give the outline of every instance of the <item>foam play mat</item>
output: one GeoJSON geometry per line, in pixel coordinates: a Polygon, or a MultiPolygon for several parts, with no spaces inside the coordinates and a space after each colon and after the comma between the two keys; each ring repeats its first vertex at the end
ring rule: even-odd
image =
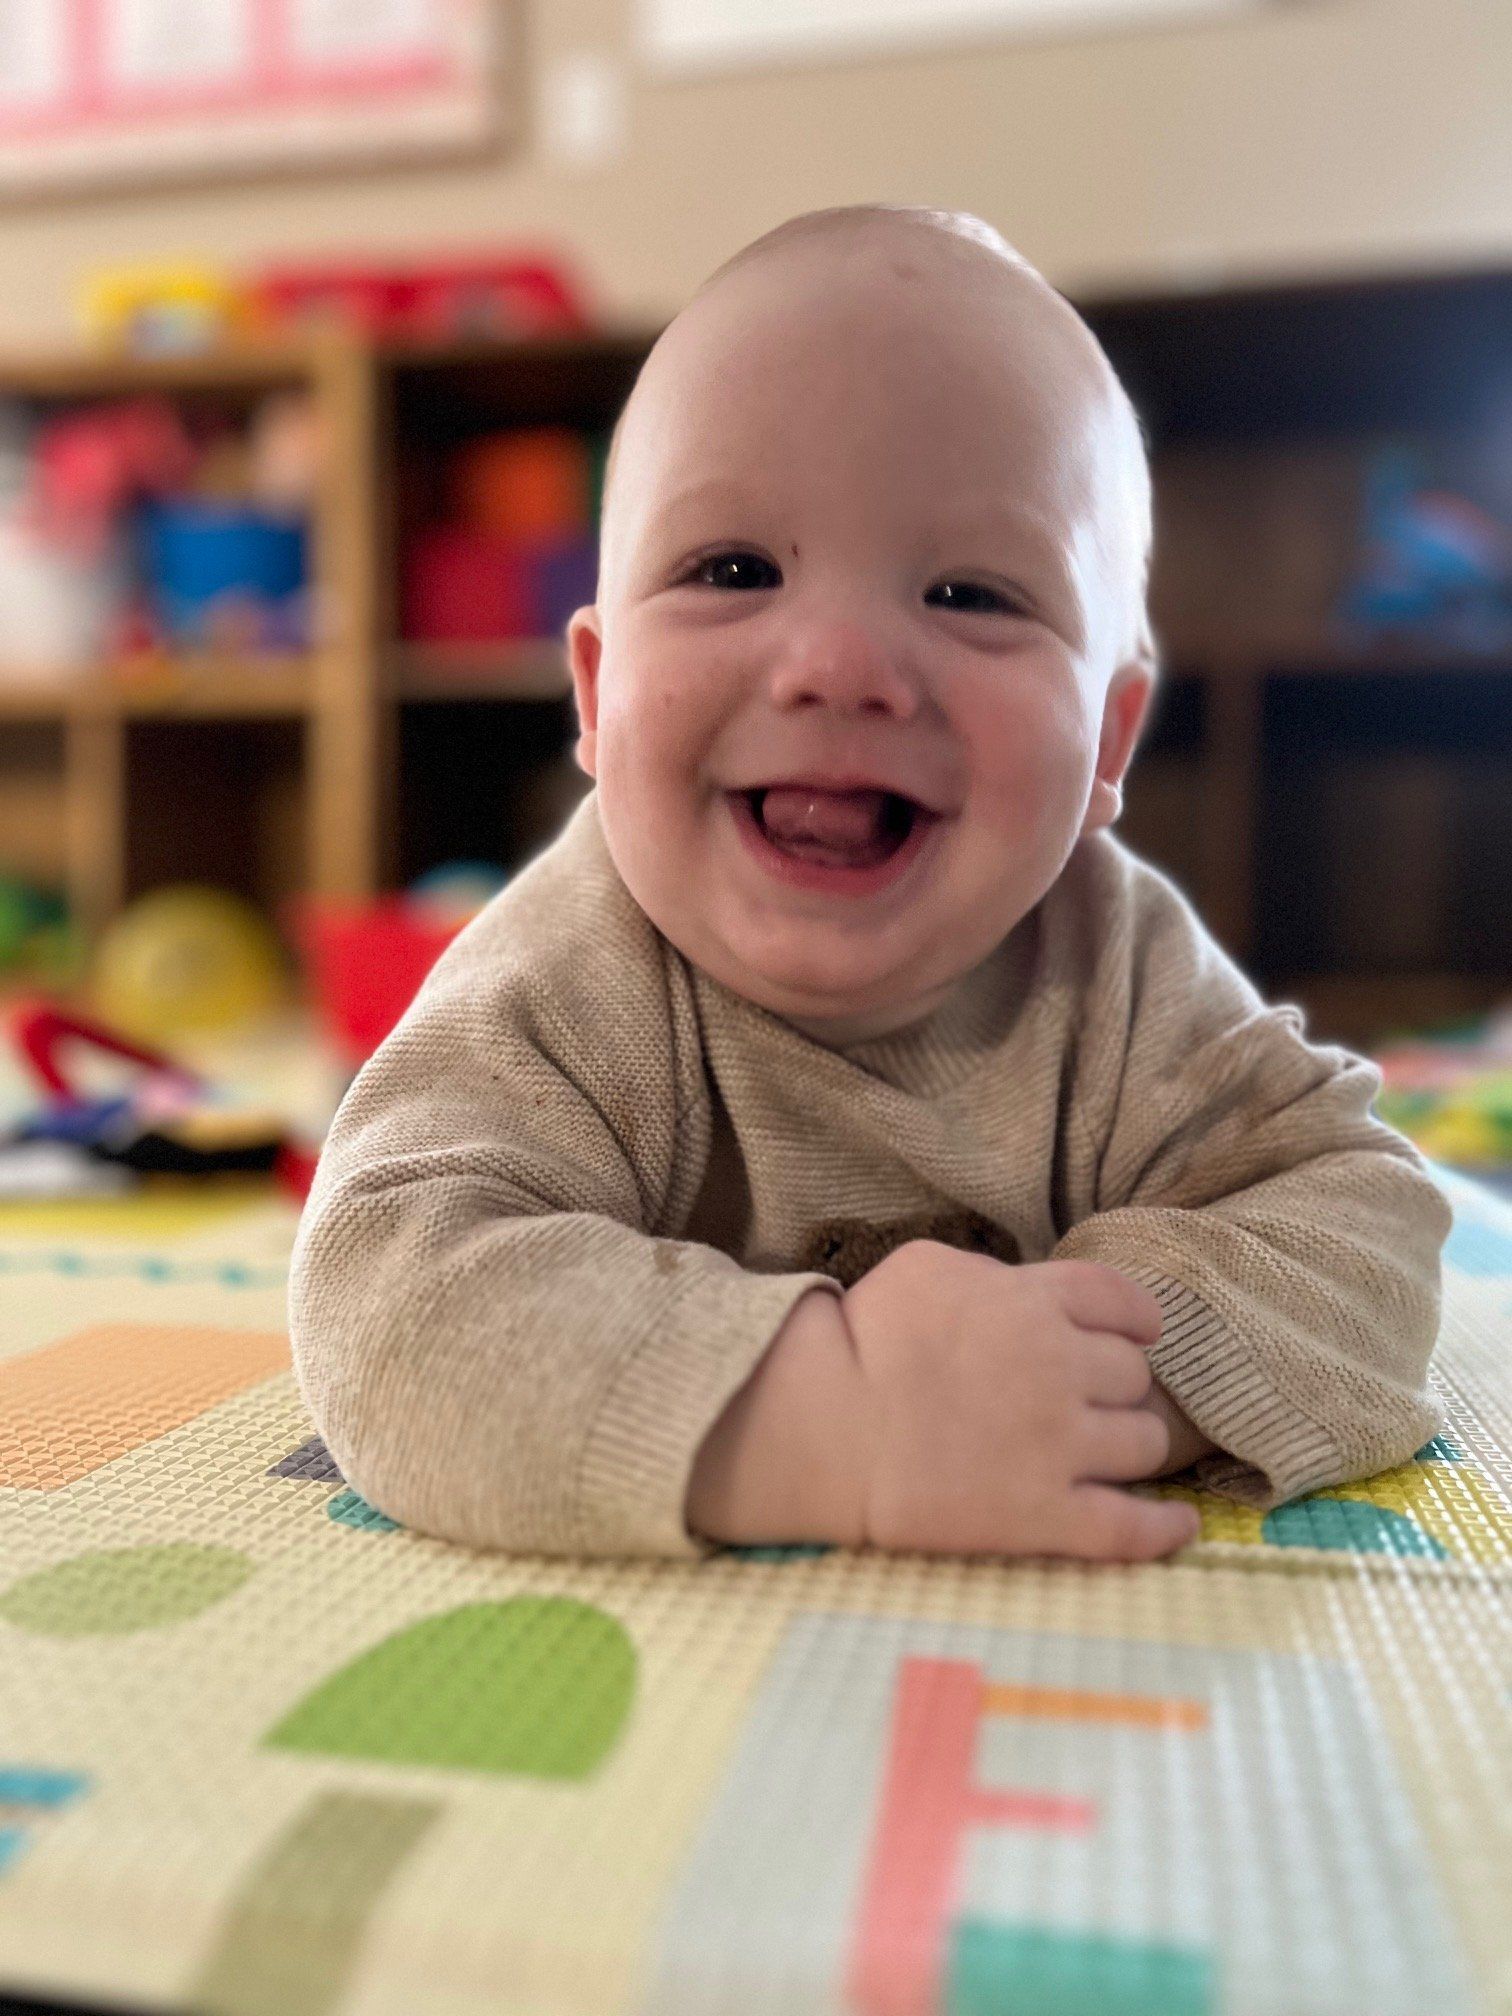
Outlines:
{"type": "Polygon", "coordinates": [[[1449,1422],[1409,1465],[1261,1516],[1203,1495],[1203,1537],[1176,1560],[1140,1567],[940,1560],[804,1548],[729,1550],[706,1563],[588,1562],[477,1555],[397,1528],[349,1488],[306,1417],[289,1368],[283,1294],[296,1208],[260,1183],[164,1183],[78,1206],[0,1206],[0,1987],[86,2006],[224,2016],[1309,2016],[1501,2016],[1512,1996],[1512,1205],[1436,1166],[1455,1208],[1436,1381],[1449,1422]]]}

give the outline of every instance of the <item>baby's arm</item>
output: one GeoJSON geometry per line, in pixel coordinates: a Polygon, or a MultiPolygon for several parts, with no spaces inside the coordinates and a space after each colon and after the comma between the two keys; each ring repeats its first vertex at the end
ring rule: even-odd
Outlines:
{"type": "Polygon", "coordinates": [[[840,1296],[816,1290],[801,1296],[753,1373],[727,1405],[701,1445],[691,1473],[686,1508],[688,1526],[696,1532],[734,1544],[813,1541],[855,1547],[864,1543],[866,1494],[869,1472],[869,1402],[840,1296]]]}
{"type": "Polygon", "coordinates": [[[1155,1474],[1170,1453],[1170,1437],[1158,1410],[1144,1404],[1152,1388],[1147,1348],[1160,1335],[1161,1311],[1153,1297],[1110,1268],[1075,1261],[1016,1266],[925,1239],[904,1243],[850,1288],[838,1310],[817,1296],[806,1297],[707,1439],[693,1470],[689,1522],[721,1537],[748,1542],[805,1536],[908,1552],[1150,1559],[1194,1538],[1198,1517],[1189,1505],[1141,1499],[1116,1487],[1155,1474]]]}
{"type": "Polygon", "coordinates": [[[802,1296],[840,1289],[820,1274],[758,1275],[706,1244],[653,1236],[651,1227],[685,1218],[686,1191],[700,1180],[701,1105],[695,1028],[670,1006],[658,959],[632,972],[634,947],[614,946],[609,981],[547,979],[508,941],[526,938],[517,914],[503,915],[498,934],[456,941],[403,1022],[350,1087],[327,1141],[295,1246],[288,1311],[297,1372],[316,1423],[352,1486],[400,1523],[469,1545],[554,1554],[700,1556],[708,1545],[688,1536],[682,1512],[689,1470],[704,1435],[802,1296]]]}
{"type": "Polygon", "coordinates": [[[1128,856],[1136,879],[1132,938],[1121,948],[1126,987],[1099,993],[1102,1027],[1089,1030],[1080,1112],[1098,1143],[1098,1211],[1069,1228],[1053,1255],[1101,1260],[1148,1288],[1163,1306],[1164,1330],[1150,1357],[1158,1383],[1215,1449],[1198,1460],[1198,1481],[1260,1507],[1404,1462],[1443,1425],[1425,1378],[1439,1323],[1440,1252],[1452,1212],[1414,1146],[1369,1112],[1382,1075],[1370,1061],[1337,1047],[1310,1044],[1295,1006],[1268,1007],[1168,884],[1128,856]]]}

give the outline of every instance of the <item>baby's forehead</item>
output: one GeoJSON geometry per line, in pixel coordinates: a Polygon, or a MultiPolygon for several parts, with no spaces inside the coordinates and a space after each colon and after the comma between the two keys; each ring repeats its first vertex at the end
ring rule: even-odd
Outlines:
{"type": "Polygon", "coordinates": [[[915,356],[941,359],[975,349],[1011,368],[1052,368],[1056,387],[1101,386],[1108,374],[1106,359],[1080,315],[1031,268],[958,241],[900,226],[878,232],[839,253],[819,241],[780,248],[725,271],[693,298],[665,332],[663,340],[674,374],[700,370],[710,355],[761,355],[834,344],[885,357],[901,340],[915,356]]]}
{"type": "Polygon", "coordinates": [[[800,247],[733,269],[694,298],[657,341],[616,429],[611,461],[659,469],[716,454],[734,435],[786,434],[793,448],[828,439],[852,420],[859,426],[945,429],[986,447],[994,432],[1039,435],[1053,454],[1067,435],[1082,436],[1108,413],[1118,389],[1104,357],[1075,310],[1035,275],[973,250],[970,264],[904,242],[840,262],[819,259],[815,247],[800,247]]]}

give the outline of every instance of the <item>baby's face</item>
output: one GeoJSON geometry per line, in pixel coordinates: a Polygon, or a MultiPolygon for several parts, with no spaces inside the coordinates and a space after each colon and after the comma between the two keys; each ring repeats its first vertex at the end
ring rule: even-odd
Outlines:
{"type": "Polygon", "coordinates": [[[1081,834],[1117,817],[1117,789],[1149,698],[1152,673],[1133,653],[1128,441],[1115,416],[1106,366],[1064,302],[975,249],[910,232],[861,244],[791,247],[728,274],[664,333],[625,412],[606,512],[598,603],[568,627],[585,771],[595,777],[606,842],[632,895],[679,951],[722,983],[826,1042],[847,1043],[899,1029],[934,1007],[1041,900],[1081,834]]]}

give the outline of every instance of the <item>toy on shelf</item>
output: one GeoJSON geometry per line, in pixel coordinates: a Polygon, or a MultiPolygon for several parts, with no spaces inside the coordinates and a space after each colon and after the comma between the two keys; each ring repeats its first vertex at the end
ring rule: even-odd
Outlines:
{"type": "Polygon", "coordinates": [[[537,634],[521,557],[512,546],[462,527],[427,527],[411,537],[401,558],[400,614],[402,635],[408,640],[429,643],[488,643],[522,639],[537,634]]]}
{"type": "Polygon", "coordinates": [[[154,397],[86,403],[37,424],[17,409],[0,412],[0,606],[7,612],[0,661],[29,675],[87,676],[103,657],[129,679],[133,660],[187,647],[250,653],[303,651],[312,645],[309,527],[317,485],[320,444],[316,405],[307,393],[286,390],[265,395],[244,425],[234,426],[154,397]]]}
{"type": "Polygon", "coordinates": [[[277,935],[256,907],[228,890],[186,883],[162,887],[133,901],[106,925],[99,938],[89,980],[93,1006],[130,1037],[152,1043],[191,1033],[228,1032],[260,1021],[283,1004],[287,993],[286,959],[277,935]]]}
{"type": "Polygon", "coordinates": [[[70,1013],[45,1000],[14,1005],[7,1018],[11,1040],[46,1098],[34,1114],[0,1133],[0,1197],[34,1199],[126,1190],[145,1177],[266,1174],[301,1202],[308,1193],[316,1157],[293,1140],[279,1116],[230,1104],[211,1085],[158,1051],[137,1045],[102,1023],[70,1013]],[[60,1052],[67,1042],[143,1068],[128,1090],[107,1097],[89,1096],[62,1068],[60,1052]]]}
{"type": "Polygon", "coordinates": [[[592,326],[579,286],[553,257],[497,255],[390,265],[316,263],[267,268],[252,281],[252,290],[263,325],[272,328],[335,322],[373,338],[454,338],[468,335],[522,337],[554,333],[582,333],[592,326]]]}
{"type": "Polygon", "coordinates": [[[324,452],[323,429],[318,403],[305,391],[277,391],[269,394],[257,405],[247,437],[246,479],[249,498],[268,515],[286,518],[296,515],[309,516],[315,508],[318,479],[324,452]]]}
{"type": "Polygon", "coordinates": [[[103,270],[88,276],[80,289],[79,306],[86,332],[97,341],[142,355],[168,355],[199,351],[248,332],[257,322],[256,302],[246,286],[218,267],[197,263],[153,263],[103,270]]]}
{"type": "Polygon", "coordinates": [[[8,410],[0,444],[0,605],[6,613],[0,655],[5,670],[62,680],[80,675],[114,643],[131,597],[128,513],[138,497],[164,493],[186,480],[195,460],[193,447],[171,403],[143,398],[92,404],[34,424],[8,410]]]}
{"type": "Polygon", "coordinates": [[[602,464],[595,441],[579,431],[555,427],[515,429],[479,437],[458,451],[448,473],[450,521],[422,529],[410,539],[401,562],[402,627],[406,638],[429,642],[478,642],[561,636],[573,611],[595,597],[597,572],[596,521],[602,464]]]}
{"type": "Polygon", "coordinates": [[[174,493],[190,482],[199,455],[173,402],[157,396],[88,404],[52,418],[38,428],[32,452],[34,475],[31,491],[38,530],[45,538],[86,551],[100,550],[118,530],[123,512],[140,497],[160,497],[174,493]]]}
{"type": "Polygon", "coordinates": [[[432,870],[403,893],[360,904],[305,897],[289,907],[289,929],[300,946],[308,970],[314,1002],[329,1037],[345,1065],[355,1072],[397,1024],[440,954],[508,880],[505,871],[487,863],[456,862],[432,870]]]}
{"type": "Polygon", "coordinates": [[[1349,633],[1409,632],[1476,649],[1500,649],[1512,643],[1512,529],[1467,497],[1426,485],[1414,456],[1398,450],[1381,452],[1368,471],[1365,500],[1364,549],[1360,573],[1341,598],[1335,617],[1340,628],[1349,633]]]}
{"type": "Polygon", "coordinates": [[[18,679],[60,688],[87,675],[92,661],[110,646],[129,592],[125,563],[115,551],[88,555],[44,539],[21,509],[0,507],[0,607],[4,612],[4,628],[0,638],[0,682],[18,679]]]}
{"type": "Polygon", "coordinates": [[[0,975],[63,985],[76,978],[83,956],[82,938],[71,921],[63,895],[0,872],[0,975]]]}
{"type": "Polygon", "coordinates": [[[138,524],[143,575],[147,583],[149,604],[162,633],[173,645],[244,652],[302,650],[310,644],[308,533],[304,518],[279,519],[248,506],[188,498],[155,503],[143,509],[138,524]]]}

